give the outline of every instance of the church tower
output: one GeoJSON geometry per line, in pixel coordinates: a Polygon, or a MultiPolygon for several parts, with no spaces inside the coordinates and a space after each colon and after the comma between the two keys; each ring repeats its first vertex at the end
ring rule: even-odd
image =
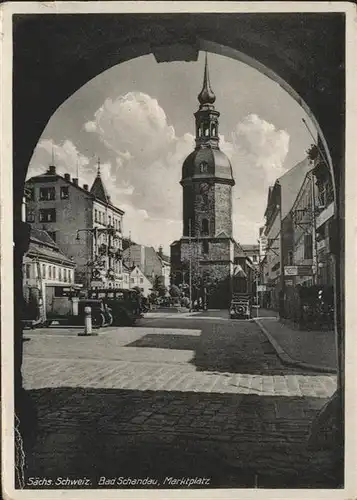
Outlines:
{"type": "Polygon", "coordinates": [[[232,236],[232,187],[235,183],[233,176],[231,164],[228,158],[219,148],[219,138],[218,134],[220,113],[216,110],[214,105],[216,97],[210,86],[207,57],[206,53],[203,83],[202,89],[198,96],[199,108],[195,114],[196,130],[196,148],[185,160],[183,164],[181,184],[183,188],[183,235],[188,237],[191,226],[191,237],[215,237],[222,233],[230,237],[232,236]]]}
{"type": "Polygon", "coordinates": [[[205,294],[209,307],[229,307],[233,271],[234,251],[234,242],[232,234],[232,189],[235,183],[230,160],[219,148],[219,114],[214,105],[216,98],[210,84],[207,57],[206,53],[202,91],[198,94],[199,108],[194,114],[196,127],[195,150],[183,161],[181,182],[183,193],[183,238],[171,244],[171,267],[174,284],[187,286],[189,273],[192,284],[192,298],[205,294]]]}

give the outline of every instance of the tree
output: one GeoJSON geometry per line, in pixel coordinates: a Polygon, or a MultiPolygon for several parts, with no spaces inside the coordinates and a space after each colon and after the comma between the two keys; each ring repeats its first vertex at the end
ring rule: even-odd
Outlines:
{"type": "Polygon", "coordinates": [[[167,289],[163,282],[163,277],[161,276],[155,276],[152,289],[155,293],[156,291],[159,297],[163,297],[166,295],[167,291],[167,289]]]}
{"type": "Polygon", "coordinates": [[[169,292],[171,297],[173,298],[177,298],[181,296],[181,292],[178,286],[173,284],[174,285],[171,285],[169,292]]]}

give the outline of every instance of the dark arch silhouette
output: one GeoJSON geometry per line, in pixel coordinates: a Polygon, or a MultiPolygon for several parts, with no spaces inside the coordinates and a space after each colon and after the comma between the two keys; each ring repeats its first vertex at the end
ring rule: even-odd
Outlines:
{"type": "MultiPolygon", "coordinates": [[[[57,108],[78,89],[101,72],[115,65],[133,58],[153,53],[158,62],[180,60],[195,61],[199,50],[206,50],[234,58],[250,65],[276,81],[301,105],[313,122],[319,133],[327,160],[333,173],[336,205],[336,221],[344,219],[344,45],[335,40],[344,40],[345,14],[289,13],[285,14],[138,14],[24,15],[14,15],[13,97],[14,236],[15,240],[14,261],[15,318],[19,318],[22,298],[22,258],[27,246],[29,231],[27,225],[21,222],[21,201],[27,169],[34,149],[48,121],[57,108]],[[321,33],[325,34],[321,44],[321,33]]],[[[336,259],[336,311],[339,353],[339,384],[343,396],[344,296],[344,229],[342,224],[336,224],[333,249],[336,259]]],[[[21,372],[22,346],[21,325],[18,319],[15,328],[15,378],[17,391],[22,389],[21,372]]]]}

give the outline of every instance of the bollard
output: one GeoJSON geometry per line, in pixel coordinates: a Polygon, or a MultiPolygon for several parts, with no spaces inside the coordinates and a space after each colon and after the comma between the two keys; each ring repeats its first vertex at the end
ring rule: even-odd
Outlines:
{"type": "Polygon", "coordinates": [[[92,333],[92,324],[91,307],[87,306],[84,308],[84,312],[85,330],[85,334],[87,335],[91,335],[92,333]]]}
{"type": "Polygon", "coordinates": [[[91,307],[87,306],[84,309],[84,332],[78,333],[78,336],[95,336],[99,334],[92,332],[92,322],[91,307]]]}

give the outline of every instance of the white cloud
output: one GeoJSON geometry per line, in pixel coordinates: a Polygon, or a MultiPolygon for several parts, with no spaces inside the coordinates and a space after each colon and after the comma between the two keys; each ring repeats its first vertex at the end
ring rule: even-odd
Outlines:
{"type": "Polygon", "coordinates": [[[35,149],[28,170],[28,177],[44,173],[52,163],[54,163],[59,174],[69,173],[73,177],[77,177],[77,172],[79,172],[83,181],[89,183],[93,180],[94,167],[90,165],[90,159],[84,155],[80,153],[71,140],[65,140],[60,144],[55,144],[52,139],[41,139],[35,149]]]}
{"type": "Polygon", "coordinates": [[[88,122],[84,126],[87,131],[95,131],[106,145],[120,156],[131,155],[146,161],[150,161],[174,140],[175,136],[174,128],[168,125],[165,112],[160,106],[157,100],[141,92],[130,92],[113,100],[108,98],[95,114],[94,121],[88,122]]]}
{"type": "Polygon", "coordinates": [[[236,127],[232,135],[233,142],[236,148],[246,155],[247,159],[257,167],[271,182],[284,173],[283,164],[289,150],[289,134],[284,130],[277,130],[275,126],[261,118],[255,114],[250,114],[243,119],[236,127]]]}

